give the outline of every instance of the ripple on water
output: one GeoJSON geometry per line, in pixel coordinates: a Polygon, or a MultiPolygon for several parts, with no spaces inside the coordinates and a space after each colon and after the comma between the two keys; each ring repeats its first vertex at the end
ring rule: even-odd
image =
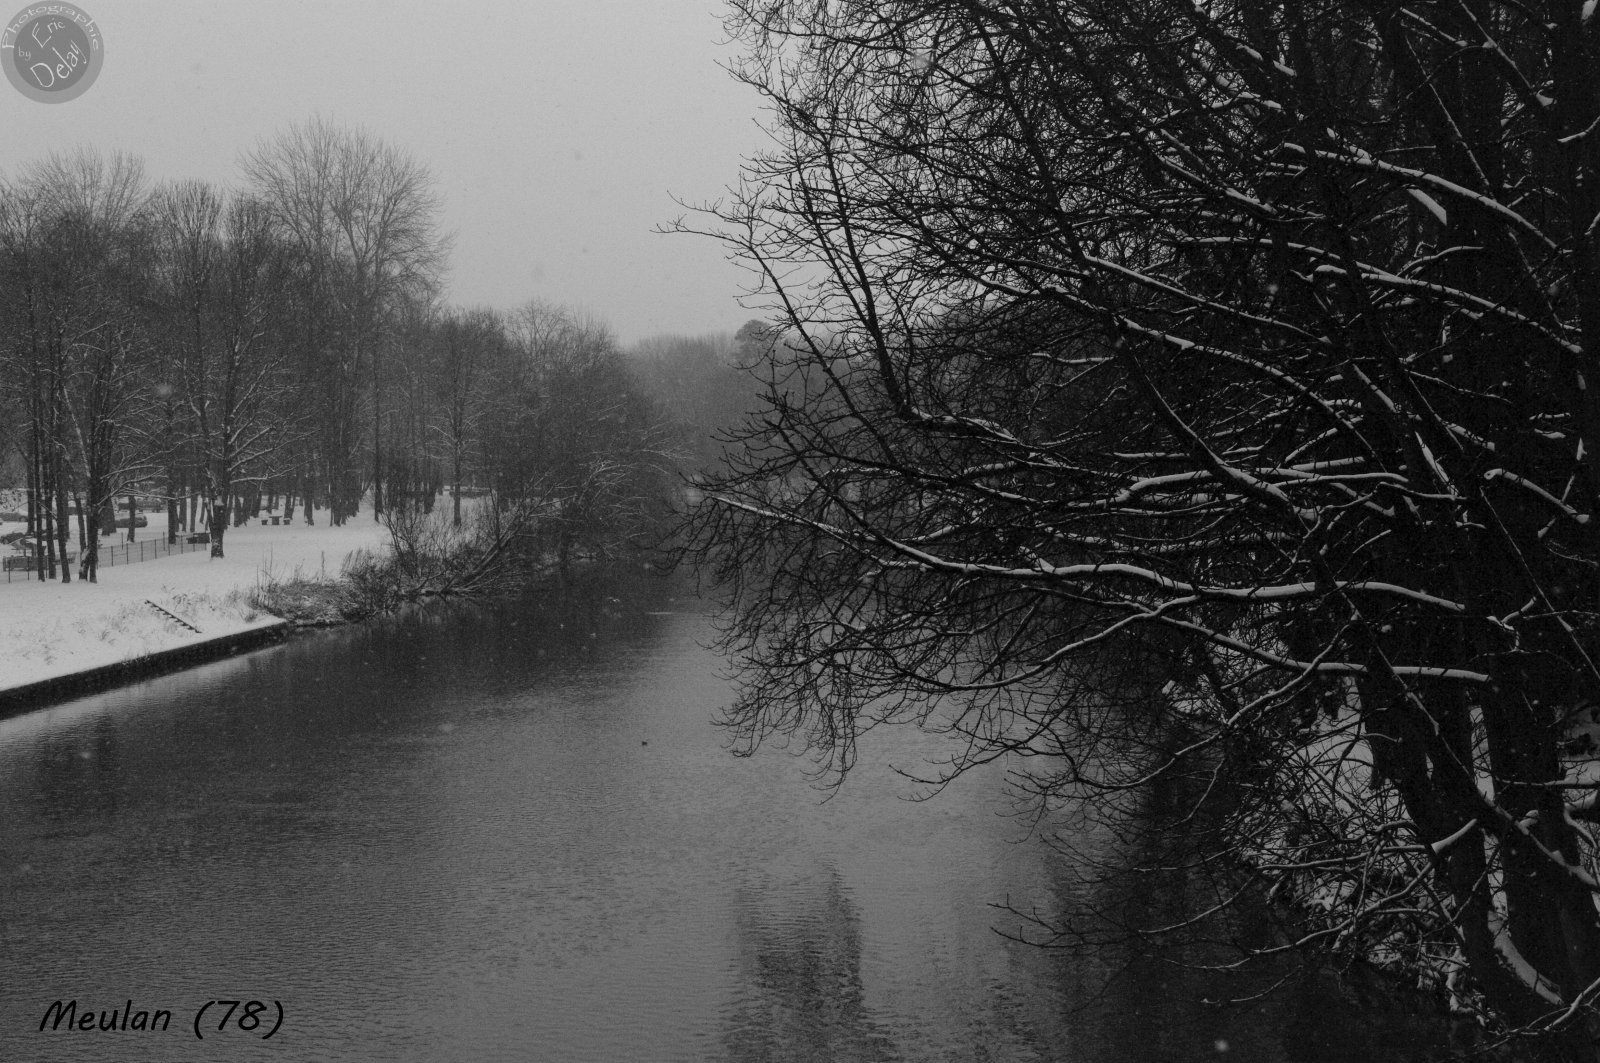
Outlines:
{"type": "MultiPolygon", "coordinates": [[[[280,1042],[228,1045],[228,1060],[604,1061],[947,1060],[1039,1061],[1210,1058],[1219,1026],[1189,1029],[1173,1019],[1205,986],[1173,984],[1161,1008],[1139,1009],[1151,986],[1114,982],[1111,1006],[1095,963],[1019,947],[994,934],[999,899],[1051,913],[1083,903],[1085,893],[1039,845],[1014,844],[1022,828],[998,815],[997,775],[981,773],[926,804],[899,800],[915,789],[891,770],[942,750],[937,740],[897,731],[871,734],[856,777],[825,804],[798,762],[776,751],[736,760],[710,721],[731,696],[704,617],[656,592],[627,597],[620,604],[561,599],[515,613],[462,611],[293,641],[216,669],[203,668],[0,725],[0,954],[7,975],[0,1010],[9,1055],[42,1063],[181,1063],[219,1058],[208,1043],[66,1039],[29,1032],[55,997],[119,1004],[130,996],[174,1006],[236,993],[283,1000],[288,1012],[280,1042]]],[[[1238,1059],[1287,1059],[1280,1022],[1228,1028],[1238,1059]]]]}

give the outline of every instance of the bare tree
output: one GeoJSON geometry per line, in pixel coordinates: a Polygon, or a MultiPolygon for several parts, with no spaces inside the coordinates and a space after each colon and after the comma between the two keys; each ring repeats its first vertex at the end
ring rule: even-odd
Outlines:
{"type": "Polygon", "coordinates": [[[678,437],[693,469],[707,469],[718,463],[720,452],[719,436],[738,426],[746,415],[758,407],[759,384],[739,363],[741,341],[729,334],[652,337],[636,345],[630,353],[636,373],[678,437]]]}
{"type": "Polygon", "coordinates": [[[212,557],[224,557],[224,539],[235,494],[245,482],[259,483],[278,471],[276,457],[297,435],[292,405],[291,369],[285,332],[289,259],[263,202],[244,196],[231,196],[201,182],[185,182],[162,189],[155,206],[161,299],[167,338],[169,385],[182,409],[183,445],[204,479],[212,557]]]}
{"type": "Polygon", "coordinates": [[[434,343],[435,359],[431,379],[435,387],[437,406],[435,429],[444,441],[452,491],[452,526],[462,526],[461,498],[465,457],[472,451],[490,403],[489,390],[494,384],[493,371],[508,361],[506,333],[496,313],[482,309],[473,311],[453,311],[438,322],[434,343]]]}
{"type": "Polygon", "coordinates": [[[82,573],[95,580],[100,515],[111,507],[112,498],[150,471],[143,436],[149,402],[147,344],[140,317],[146,238],[144,210],[146,189],[142,163],[130,156],[83,151],[51,156],[26,168],[10,197],[8,255],[11,268],[16,365],[28,392],[31,524],[45,544],[41,577],[60,560],[62,581],[70,581],[68,497],[77,495],[84,520],[82,573]]]}
{"type": "Polygon", "coordinates": [[[244,171],[298,257],[297,269],[308,313],[303,316],[305,369],[320,399],[322,457],[336,524],[353,514],[360,498],[361,473],[357,464],[364,435],[360,420],[365,385],[376,510],[382,512],[381,469],[383,464],[381,339],[400,300],[432,285],[447,246],[436,230],[438,203],[428,170],[400,149],[359,129],[340,128],[318,117],[262,143],[243,160],[244,171]]]}
{"type": "Polygon", "coordinates": [[[672,448],[670,433],[604,323],[534,301],[510,316],[508,359],[496,378],[499,401],[489,411],[483,433],[484,457],[501,506],[542,497],[536,526],[543,551],[551,555],[563,574],[575,560],[609,558],[642,545],[662,524],[671,490],[670,475],[681,455],[672,448]]]}

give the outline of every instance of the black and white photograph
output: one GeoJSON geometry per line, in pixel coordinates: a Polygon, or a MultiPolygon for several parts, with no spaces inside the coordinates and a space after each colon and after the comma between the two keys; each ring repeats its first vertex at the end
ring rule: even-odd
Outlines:
{"type": "Polygon", "coordinates": [[[0,1062],[43,1063],[1600,1063],[1600,0],[272,0],[17,0],[0,10],[0,1062]]]}

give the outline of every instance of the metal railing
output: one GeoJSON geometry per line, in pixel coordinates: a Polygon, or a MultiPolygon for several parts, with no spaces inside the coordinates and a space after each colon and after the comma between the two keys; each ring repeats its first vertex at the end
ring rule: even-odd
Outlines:
{"type": "MultiPolygon", "coordinates": [[[[100,545],[98,552],[98,565],[101,569],[136,563],[199,550],[209,550],[209,536],[180,535],[177,543],[169,544],[163,539],[155,539],[117,545],[100,545]]],[[[31,553],[14,553],[3,558],[4,582],[39,581],[38,571],[43,560],[31,553]]],[[[71,553],[66,563],[77,564],[82,556],[77,553],[71,553]]]]}

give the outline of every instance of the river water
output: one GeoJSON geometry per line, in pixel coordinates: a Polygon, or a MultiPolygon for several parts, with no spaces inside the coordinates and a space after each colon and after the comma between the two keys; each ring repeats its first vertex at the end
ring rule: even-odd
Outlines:
{"type": "MultiPolygon", "coordinates": [[[[850,781],[830,801],[810,784],[804,761],[777,749],[735,759],[710,720],[732,697],[704,605],[665,582],[646,579],[480,609],[428,608],[379,624],[300,637],[280,646],[0,723],[0,1058],[22,1061],[730,1061],[1060,1061],[1410,1059],[1432,1050],[1434,1036],[1402,1015],[1377,1018],[1320,979],[1241,1007],[1219,1008],[1203,1001],[1257,990],[1263,981],[1186,968],[1186,959],[1133,946],[1045,950],[1007,940],[1020,921],[997,904],[1092,928],[1096,912],[1159,904],[1160,898],[1093,883],[1010,815],[999,767],[968,777],[928,802],[896,771],[942,752],[939,740],[907,731],[873,734],[850,781]],[[165,1031],[38,1029],[57,999],[82,1009],[173,1013],[165,1031]],[[194,1016],[210,1000],[263,1001],[263,1027],[215,1029],[227,1005],[211,1005],[196,1040],[194,1016]]],[[[1116,843],[1081,827],[1080,846],[1112,858],[1116,843]]]]}

